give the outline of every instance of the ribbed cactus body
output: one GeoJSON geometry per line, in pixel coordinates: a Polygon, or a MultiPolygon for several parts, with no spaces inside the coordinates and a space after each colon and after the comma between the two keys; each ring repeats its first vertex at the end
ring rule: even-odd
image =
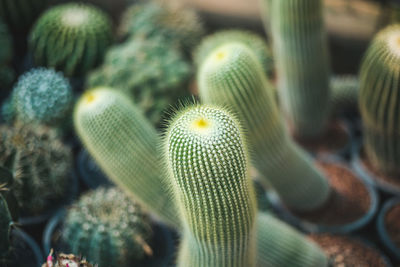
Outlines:
{"type": "Polygon", "coordinates": [[[254,153],[253,162],[264,178],[269,180],[277,191],[285,204],[296,210],[311,210],[322,205],[328,197],[330,192],[329,185],[320,172],[316,170],[308,156],[290,140],[279,111],[277,103],[272,86],[269,84],[260,64],[253,53],[245,46],[239,43],[230,43],[222,46],[212,51],[200,68],[198,74],[198,78],[200,97],[203,102],[232,108],[236,112],[245,128],[251,148],[254,153]]]}
{"type": "Polygon", "coordinates": [[[140,111],[129,99],[126,95],[113,89],[99,88],[87,92],[80,99],[75,109],[74,116],[75,129],[83,144],[107,176],[114,182],[140,202],[148,210],[161,217],[166,222],[176,227],[180,223],[169,191],[165,184],[164,174],[161,165],[158,151],[159,137],[154,127],[148,122],[140,111]]]}
{"type": "Polygon", "coordinates": [[[216,266],[220,267],[229,266],[255,266],[255,222],[256,206],[255,195],[248,174],[248,163],[246,147],[237,121],[228,113],[220,109],[204,106],[196,106],[185,109],[177,115],[171,124],[167,134],[166,145],[166,152],[169,172],[172,180],[173,188],[182,219],[184,229],[183,236],[178,262],[178,266],[216,266]]]}
{"type": "Polygon", "coordinates": [[[379,32],[370,45],[364,57],[360,72],[360,81],[359,104],[364,130],[364,140],[365,150],[371,163],[375,164],[375,167],[388,174],[392,174],[396,175],[400,174],[400,148],[399,144],[400,132],[399,110],[400,104],[400,81],[399,77],[400,69],[400,25],[396,24],[390,26],[379,32]]]}
{"type": "Polygon", "coordinates": [[[332,112],[337,114],[343,112],[351,110],[358,110],[358,101],[359,87],[360,85],[358,77],[355,75],[338,75],[332,77],[330,82],[331,92],[331,101],[330,99],[331,104],[332,112]]]}
{"type": "Polygon", "coordinates": [[[151,237],[152,231],[148,217],[144,214],[139,205],[119,190],[115,188],[101,188],[85,194],[69,209],[63,225],[62,234],[62,241],[70,248],[71,252],[77,255],[85,255],[88,260],[92,262],[96,262],[99,266],[116,267],[129,267],[136,261],[142,259],[146,253],[146,249],[151,249],[148,244],[151,237]]]}
{"type": "Polygon", "coordinates": [[[198,68],[211,52],[220,46],[227,43],[236,42],[242,43],[248,46],[251,51],[255,54],[257,58],[260,62],[264,70],[268,77],[272,77],[274,70],[274,64],[271,50],[264,39],[260,36],[250,31],[242,30],[238,30],[233,29],[229,30],[223,30],[208,36],[204,38],[200,44],[196,49],[194,53],[194,60],[198,68]]]}
{"type": "Polygon", "coordinates": [[[146,116],[154,125],[159,126],[165,111],[178,100],[178,98],[187,94],[186,89],[192,75],[191,66],[189,62],[185,60],[179,51],[166,45],[162,40],[146,40],[132,39],[122,44],[114,46],[107,52],[104,63],[97,69],[89,74],[87,83],[87,87],[91,88],[99,86],[107,86],[112,87],[127,93],[138,107],[144,112],[146,116]]]}
{"type": "Polygon", "coordinates": [[[271,26],[275,60],[276,64],[279,88],[279,96],[285,113],[293,129],[294,134],[302,138],[308,138],[313,137],[321,133],[324,129],[327,118],[329,114],[329,83],[330,73],[327,40],[324,28],[322,9],[322,0],[280,0],[271,2],[271,26]]]}
{"type": "Polygon", "coordinates": [[[112,23],[105,13],[93,6],[86,4],[67,3],[62,5],[51,8],[42,15],[35,24],[29,36],[29,48],[33,54],[34,61],[37,65],[51,67],[63,71],[66,76],[83,76],[91,69],[101,62],[106,50],[112,41],[112,23]]]}

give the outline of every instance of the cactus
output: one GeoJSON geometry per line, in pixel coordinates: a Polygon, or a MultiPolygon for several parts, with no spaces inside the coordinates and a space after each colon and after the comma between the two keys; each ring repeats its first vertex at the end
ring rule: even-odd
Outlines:
{"type": "Polygon", "coordinates": [[[13,70],[9,67],[5,65],[1,65],[3,66],[0,66],[0,89],[6,91],[7,91],[11,90],[12,84],[14,80],[15,76],[15,74],[13,70]]]}
{"type": "Polygon", "coordinates": [[[137,107],[123,94],[114,89],[104,88],[99,88],[86,92],[78,102],[74,112],[74,123],[76,131],[84,145],[103,171],[112,181],[134,197],[144,207],[172,226],[177,227],[180,221],[173,204],[169,190],[163,185],[167,184],[163,175],[158,150],[159,138],[155,129],[145,118],[137,107]]]}
{"type": "Polygon", "coordinates": [[[95,262],[101,266],[115,267],[119,266],[124,267],[132,266],[133,263],[143,258],[145,254],[151,254],[152,250],[148,244],[152,234],[149,218],[143,212],[139,205],[119,190],[115,188],[100,188],[83,195],[68,211],[64,223],[63,221],[62,240],[71,251],[72,253],[80,255],[86,254],[88,261],[95,262]]]}
{"type": "Polygon", "coordinates": [[[330,81],[331,87],[331,100],[330,98],[331,103],[332,113],[336,114],[347,111],[356,110],[359,108],[357,103],[358,99],[359,87],[359,80],[357,76],[353,75],[340,75],[338,76],[333,76],[330,81]]]}
{"type": "Polygon", "coordinates": [[[7,205],[6,201],[0,193],[0,264],[5,264],[9,256],[11,248],[10,237],[10,236],[12,221],[11,215],[7,205]]]}
{"type": "Polygon", "coordinates": [[[224,30],[208,36],[202,40],[200,44],[196,49],[194,53],[194,60],[198,68],[201,64],[208,55],[211,52],[220,46],[227,43],[235,42],[239,42],[244,44],[248,46],[255,54],[263,67],[264,71],[268,77],[272,78],[274,70],[274,64],[272,56],[272,52],[264,39],[260,36],[250,31],[242,30],[236,30],[234,29],[230,30],[224,30]]]}
{"type": "Polygon", "coordinates": [[[248,157],[245,143],[237,120],[224,110],[207,106],[197,106],[187,108],[180,112],[172,122],[166,135],[166,159],[169,173],[172,179],[172,186],[180,213],[182,217],[183,231],[183,237],[178,259],[178,266],[255,266],[255,216],[257,206],[252,184],[248,176],[248,157]]]}
{"type": "Polygon", "coordinates": [[[54,250],[51,250],[49,255],[48,256],[46,262],[41,266],[44,267],[70,267],[74,266],[78,267],[93,267],[95,266],[88,262],[84,259],[82,259],[82,257],[71,254],[69,254],[59,253],[55,259],[52,255],[54,250]]]}
{"type": "Polygon", "coordinates": [[[365,151],[371,163],[379,170],[389,175],[396,175],[400,174],[400,148],[397,143],[400,135],[398,116],[400,101],[399,95],[400,91],[400,83],[398,77],[400,62],[400,24],[394,24],[384,29],[378,33],[368,48],[363,60],[360,71],[360,81],[359,104],[364,130],[364,143],[365,151]]]}
{"type": "Polygon", "coordinates": [[[0,17],[8,24],[10,28],[14,29],[17,31],[27,31],[40,13],[47,7],[48,0],[0,0],[0,17]]]}
{"type": "Polygon", "coordinates": [[[146,116],[155,126],[159,126],[164,112],[170,105],[175,103],[178,98],[186,94],[185,90],[191,77],[191,67],[178,51],[172,48],[167,46],[161,41],[155,41],[137,40],[133,39],[123,44],[115,46],[107,53],[104,64],[98,69],[92,72],[89,77],[87,84],[88,89],[98,86],[107,86],[119,89],[127,93],[140,108],[144,112],[146,116]]]}
{"type": "Polygon", "coordinates": [[[301,138],[311,138],[319,135],[324,131],[329,112],[329,99],[330,95],[329,86],[330,71],[328,50],[326,34],[324,28],[322,5],[322,0],[280,0],[271,2],[271,24],[274,53],[276,64],[279,88],[278,92],[283,109],[293,129],[294,134],[301,138]]]}
{"type": "Polygon", "coordinates": [[[91,5],[85,4],[68,3],[51,8],[42,15],[35,24],[29,36],[29,48],[33,54],[33,57],[36,64],[57,69],[63,71],[66,76],[83,76],[91,69],[101,62],[106,50],[112,41],[112,23],[105,13],[91,5]]]}
{"type": "Polygon", "coordinates": [[[12,172],[14,179],[10,189],[14,193],[21,211],[30,215],[36,215],[44,211],[65,197],[66,192],[70,179],[70,172],[72,168],[72,155],[70,149],[61,143],[55,131],[43,126],[23,125],[18,123],[13,126],[0,125],[0,165],[8,169],[12,172]]]}
{"type": "Polygon", "coordinates": [[[291,141],[280,115],[276,99],[272,88],[263,72],[261,65],[255,56],[245,45],[238,43],[228,43],[211,52],[198,71],[198,81],[200,97],[204,103],[230,107],[235,111],[245,127],[254,156],[253,162],[264,178],[268,180],[277,191],[285,204],[294,210],[307,211],[315,209],[323,205],[329,196],[330,190],[329,184],[319,171],[313,166],[311,161],[306,154],[291,141]]]}
{"type": "MultiPolygon", "coordinates": [[[[73,95],[71,87],[68,80],[60,72],[56,72],[52,69],[38,68],[29,71],[22,75],[14,87],[12,95],[11,109],[14,109],[15,115],[18,119],[24,122],[35,123],[57,126],[64,122],[70,114],[73,102],[73,95]]],[[[5,106],[6,110],[7,112],[7,106],[5,106]]],[[[9,108],[8,109],[8,113],[10,113],[9,108]]]]}
{"type": "Polygon", "coordinates": [[[195,11],[188,8],[184,8],[176,1],[150,1],[134,4],[123,14],[119,30],[120,37],[141,38],[150,39],[156,37],[162,38],[164,45],[170,45],[178,47],[189,53],[195,45],[197,45],[201,38],[205,34],[204,28],[198,16],[195,11]]]}

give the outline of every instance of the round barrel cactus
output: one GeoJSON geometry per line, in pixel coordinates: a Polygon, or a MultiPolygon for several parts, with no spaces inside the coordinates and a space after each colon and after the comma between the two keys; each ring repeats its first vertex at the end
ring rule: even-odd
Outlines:
{"type": "Polygon", "coordinates": [[[92,262],[96,262],[99,266],[116,267],[126,267],[133,266],[135,262],[143,258],[147,254],[151,255],[152,251],[149,244],[152,233],[152,229],[148,217],[142,210],[140,206],[118,189],[114,188],[99,188],[94,191],[84,194],[68,211],[63,225],[62,234],[62,240],[73,253],[79,255],[86,255],[87,259],[92,262]]]}
{"type": "Polygon", "coordinates": [[[400,175],[400,148],[397,143],[400,137],[399,111],[400,101],[400,81],[398,77],[400,72],[400,24],[394,24],[384,29],[377,34],[366,52],[361,66],[360,73],[359,105],[364,129],[364,141],[365,151],[370,161],[379,170],[387,174],[400,175]]]}
{"type": "Polygon", "coordinates": [[[20,120],[24,122],[31,122],[49,125],[58,125],[66,120],[72,109],[73,101],[73,93],[69,81],[63,76],[61,72],[57,72],[51,69],[37,68],[27,72],[20,77],[13,89],[11,103],[10,103],[15,111],[15,116],[20,120]]]}
{"type": "Polygon", "coordinates": [[[36,22],[29,36],[29,48],[33,55],[34,60],[37,65],[51,67],[63,71],[66,76],[84,76],[91,69],[101,62],[107,48],[112,42],[112,25],[111,21],[105,13],[92,5],[86,4],[68,3],[62,5],[56,6],[46,11],[36,22]]]}

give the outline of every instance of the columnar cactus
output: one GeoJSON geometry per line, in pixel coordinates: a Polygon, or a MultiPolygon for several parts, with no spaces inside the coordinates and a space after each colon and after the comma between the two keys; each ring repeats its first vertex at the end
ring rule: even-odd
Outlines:
{"type": "Polygon", "coordinates": [[[123,14],[118,34],[122,37],[151,39],[155,37],[162,38],[164,45],[170,45],[179,47],[188,52],[192,51],[193,47],[198,44],[205,31],[200,19],[194,10],[182,6],[177,1],[166,0],[162,1],[146,1],[134,4],[123,14]]]}
{"type": "Polygon", "coordinates": [[[238,122],[228,113],[222,109],[205,106],[194,106],[181,111],[172,122],[168,131],[166,139],[166,151],[169,172],[172,180],[172,186],[182,218],[183,230],[183,238],[178,259],[178,266],[255,266],[255,226],[256,202],[252,184],[248,176],[248,158],[245,143],[238,122]]]}
{"type": "Polygon", "coordinates": [[[87,92],[79,100],[74,113],[74,122],[75,128],[83,144],[104,172],[111,180],[137,199],[148,210],[159,216],[166,222],[175,227],[179,224],[179,219],[174,206],[163,175],[163,171],[160,167],[160,160],[158,150],[159,137],[154,127],[148,122],[140,111],[129,99],[126,95],[113,89],[105,88],[98,88],[87,92]]]}
{"type": "Polygon", "coordinates": [[[291,141],[279,111],[273,90],[266,77],[259,62],[253,53],[243,44],[233,42],[222,46],[211,52],[198,71],[198,81],[201,100],[206,103],[230,107],[236,112],[245,128],[254,155],[253,160],[255,165],[266,180],[263,182],[269,181],[277,191],[284,203],[293,209],[301,211],[312,210],[321,206],[328,198],[330,191],[329,184],[319,171],[313,166],[311,161],[306,154],[291,141]]]}
{"type": "Polygon", "coordinates": [[[194,60],[198,68],[208,55],[211,52],[218,47],[224,44],[234,42],[239,42],[244,44],[248,46],[255,54],[261,63],[265,73],[270,77],[273,75],[274,69],[274,64],[272,56],[272,52],[270,48],[262,37],[250,31],[242,30],[238,30],[233,29],[229,30],[223,30],[208,36],[203,39],[200,44],[196,49],[194,53],[194,60]]]}
{"type": "Polygon", "coordinates": [[[100,266],[115,267],[119,266],[124,267],[133,266],[135,262],[143,258],[145,254],[151,254],[152,252],[149,243],[152,233],[149,218],[144,214],[139,205],[119,190],[115,188],[100,188],[82,196],[68,211],[62,229],[62,240],[73,253],[79,255],[86,255],[87,259],[92,262],[96,262],[100,266]]]}
{"type": "Polygon", "coordinates": [[[55,131],[43,126],[23,125],[17,124],[14,126],[8,126],[4,125],[0,126],[0,165],[10,170],[14,177],[12,185],[9,189],[13,192],[18,202],[21,212],[31,215],[36,215],[51,207],[55,202],[59,202],[65,197],[71,177],[72,161],[72,154],[70,149],[64,145],[58,137],[55,131]]]}
{"type": "Polygon", "coordinates": [[[91,69],[101,62],[106,50],[112,41],[112,23],[105,13],[92,5],[86,4],[67,3],[59,6],[54,7],[45,12],[38,20],[31,31],[29,38],[29,48],[33,54],[35,63],[42,66],[51,67],[63,71],[66,76],[82,76],[91,69]]]}
{"type": "Polygon", "coordinates": [[[276,64],[279,88],[278,92],[283,108],[295,135],[302,138],[311,138],[318,135],[324,130],[329,111],[329,84],[330,72],[327,40],[323,21],[322,0],[281,0],[277,1],[270,1],[271,7],[270,14],[274,54],[276,64]]]}
{"type": "Polygon", "coordinates": [[[159,126],[165,111],[176,102],[179,97],[185,95],[187,86],[192,75],[191,66],[183,57],[178,50],[165,45],[161,40],[155,41],[132,39],[123,44],[117,45],[110,49],[106,55],[104,64],[96,70],[91,73],[87,82],[87,87],[92,88],[98,86],[107,86],[115,88],[127,93],[140,108],[144,111],[146,116],[154,125],[159,126]]]}
{"type": "Polygon", "coordinates": [[[397,143],[400,137],[399,110],[400,100],[399,96],[400,92],[400,82],[398,76],[400,72],[400,24],[394,24],[386,28],[379,32],[370,45],[365,55],[361,66],[360,75],[360,81],[359,104],[364,130],[364,140],[365,150],[370,161],[378,169],[387,174],[392,174],[396,175],[400,174],[400,148],[397,143]]]}
{"type": "Polygon", "coordinates": [[[19,78],[13,90],[11,104],[15,112],[16,117],[23,122],[36,123],[50,125],[54,126],[59,125],[65,120],[72,110],[73,98],[72,90],[68,80],[60,72],[56,72],[52,69],[38,68],[25,73],[19,78]]]}

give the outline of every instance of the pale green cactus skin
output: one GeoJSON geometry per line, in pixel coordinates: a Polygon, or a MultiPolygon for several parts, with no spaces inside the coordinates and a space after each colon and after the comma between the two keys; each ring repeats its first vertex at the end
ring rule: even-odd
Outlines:
{"type": "Polygon", "coordinates": [[[313,166],[310,158],[291,141],[281,116],[279,110],[272,86],[269,83],[255,55],[245,46],[239,43],[231,43],[222,46],[213,51],[207,58],[198,71],[198,79],[200,98],[205,103],[229,107],[236,112],[246,130],[253,154],[253,162],[264,178],[264,182],[269,181],[279,194],[283,202],[292,209],[302,211],[312,210],[321,206],[328,198],[330,191],[329,184],[320,172],[313,166]]]}
{"type": "Polygon", "coordinates": [[[56,6],[46,11],[36,22],[29,36],[29,48],[33,55],[34,60],[37,65],[49,67],[63,71],[66,76],[83,76],[91,69],[101,62],[108,46],[112,43],[112,24],[110,18],[103,12],[94,6],[87,4],[68,3],[62,5],[56,6]]]}
{"type": "Polygon", "coordinates": [[[387,174],[400,175],[400,147],[398,141],[400,137],[399,109],[400,101],[399,95],[400,91],[400,82],[399,78],[400,68],[400,24],[394,24],[386,28],[379,32],[370,45],[364,57],[359,75],[360,79],[359,106],[363,124],[364,134],[364,147],[370,162],[374,164],[376,168],[387,174]]]}
{"type": "Polygon", "coordinates": [[[114,89],[106,88],[98,88],[84,93],[74,110],[74,123],[76,131],[85,147],[110,179],[135,198],[144,207],[158,216],[170,225],[177,227],[180,221],[174,205],[170,199],[171,195],[165,181],[163,170],[160,163],[158,148],[160,142],[159,137],[155,129],[139,110],[129,99],[126,95],[114,89]]]}
{"type": "Polygon", "coordinates": [[[270,2],[271,27],[274,53],[275,57],[279,88],[278,92],[282,106],[295,135],[301,138],[311,138],[320,135],[325,127],[329,114],[329,103],[330,93],[329,88],[330,70],[327,40],[323,21],[322,0],[280,0],[270,2]]]}
{"type": "Polygon", "coordinates": [[[331,90],[331,114],[339,114],[346,111],[357,110],[358,108],[358,96],[360,83],[358,77],[355,75],[338,75],[332,77],[330,82],[331,90]]]}
{"type": "Polygon", "coordinates": [[[178,259],[178,266],[182,267],[187,266],[255,266],[255,243],[254,234],[255,226],[256,202],[252,184],[248,176],[248,158],[245,143],[237,120],[224,110],[206,106],[194,106],[185,109],[178,113],[169,128],[166,139],[166,153],[168,165],[168,170],[172,179],[172,185],[182,219],[183,229],[183,238],[178,259]]]}

